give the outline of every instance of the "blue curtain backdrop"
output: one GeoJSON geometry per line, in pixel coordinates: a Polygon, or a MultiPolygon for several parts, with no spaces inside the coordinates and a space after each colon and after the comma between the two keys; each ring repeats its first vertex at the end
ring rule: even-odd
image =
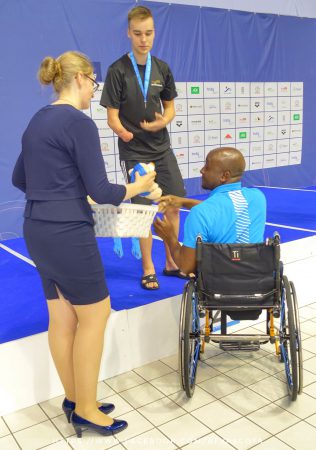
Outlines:
{"type": "MultiPolygon", "coordinates": [[[[151,2],[137,2],[149,6],[154,14],[156,26],[156,37],[153,54],[167,61],[171,67],[176,81],[304,81],[304,124],[302,165],[259,170],[248,172],[245,178],[246,184],[298,187],[316,184],[314,146],[316,90],[316,20],[264,14],[258,14],[220,9],[151,2]]],[[[3,240],[21,234],[23,195],[11,185],[11,175],[14,163],[20,151],[21,136],[30,118],[38,109],[52,100],[52,91],[39,85],[36,75],[40,61],[47,55],[56,56],[67,50],[79,50],[89,55],[92,61],[100,61],[103,78],[109,65],[129,49],[129,42],[126,34],[128,10],[134,6],[136,2],[124,0],[24,0],[0,0],[0,127],[0,235],[3,240]]],[[[201,192],[200,182],[197,178],[186,181],[188,193],[193,195],[201,192]]]]}

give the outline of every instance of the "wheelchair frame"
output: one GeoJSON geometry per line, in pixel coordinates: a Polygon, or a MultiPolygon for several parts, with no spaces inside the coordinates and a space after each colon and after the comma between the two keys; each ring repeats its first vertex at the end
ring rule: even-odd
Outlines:
{"type": "Polygon", "coordinates": [[[203,244],[201,238],[197,237],[197,269],[196,278],[186,282],[182,298],[180,314],[179,343],[179,372],[182,387],[188,397],[193,397],[200,353],[204,353],[205,343],[211,341],[217,343],[225,351],[254,351],[259,350],[261,344],[269,342],[275,345],[276,356],[284,364],[289,396],[293,402],[303,390],[303,371],[301,338],[297,299],[294,285],[283,273],[283,266],[280,260],[280,237],[276,232],[273,238],[268,240],[267,245],[273,246],[276,270],[274,278],[275,282],[275,289],[269,295],[273,294],[273,304],[263,306],[259,303],[268,294],[239,295],[233,296],[241,302],[232,306],[227,306],[220,307],[209,301],[210,295],[201,289],[201,275],[200,268],[202,257],[202,245],[213,245],[211,244],[203,244]],[[267,310],[266,334],[227,334],[227,313],[235,311],[252,311],[255,310],[267,310]],[[219,313],[221,317],[221,334],[213,334],[214,322],[219,313]],[[205,324],[201,329],[200,318],[205,316],[205,324]],[[245,306],[245,299],[257,302],[245,306]],[[279,319],[279,326],[275,326],[275,319],[279,319]],[[213,318],[213,311],[219,312],[213,318]]]}

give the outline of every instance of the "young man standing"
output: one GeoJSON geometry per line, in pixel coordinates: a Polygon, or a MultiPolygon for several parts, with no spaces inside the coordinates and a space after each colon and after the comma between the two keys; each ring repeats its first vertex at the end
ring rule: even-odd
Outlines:
{"type": "MultiPolygon", "coordinates": [[[[170,141],[167,126],[175,116],[174,99],[177,95],[173,76],[167,64],[150,54],[155,35],[153,16],[148,8],[141,6],[137,6],[128,13],[128,36],[131,42],[131,52],[124,55],[109,67],[105,82],[100,104],[107,108],[109,126],[119,137],[118,141],[121,166],[124,175],[128,180],[128,171],[134,167],[138,162],[154,162],[157,175],[156,180],[165,195],[171,194],[183,197],[185,193],[183,180],[176,159],[170,146],[170,141]]],[[[140,239],[140,246],[142,255],[143,273],[141,280],[141,286],[146,289],[158,289],[159,285],[152,259],[152,234],[147,238],[140,239]]],[[[185,277],[179,270],[171,255],[167,244],[165,244],[166,256],[165,275],[185,277]]],[[[179,208],[169,208],[166,213],[177,236],[179,228],[179,208]]],[[[135,197],[132,201],[139,204],[150,204],[150,200],[140,197],[135,197]]]]}

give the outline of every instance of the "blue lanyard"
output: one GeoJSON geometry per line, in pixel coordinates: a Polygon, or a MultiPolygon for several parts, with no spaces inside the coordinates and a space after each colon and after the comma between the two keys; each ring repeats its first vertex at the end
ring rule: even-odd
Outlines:
{"type": "Polygon", "coordinates": [[[145,107],[146,107],[147,99],[147,95],[148,91],[151,72],[151,56],[149,51],[147,58],[145,71],[144,84],[143,84],[137,64],[134,56],[133,52],[130,52],[130,57],[136,76],[142,93],[144,98],[145,107]]]}

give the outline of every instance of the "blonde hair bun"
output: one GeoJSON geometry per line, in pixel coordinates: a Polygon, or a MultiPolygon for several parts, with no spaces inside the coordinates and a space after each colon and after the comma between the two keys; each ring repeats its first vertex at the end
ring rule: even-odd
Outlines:
{"type": "Polygon", "coordinates": [[[40,68],[38,72],[38,78],[41,83],[47,85],[53,82],[54,79],[61,76],[61,69],[60,64],[57,60],[50,56],[46,56],[43,60],[40,66],[40,68]]]}

